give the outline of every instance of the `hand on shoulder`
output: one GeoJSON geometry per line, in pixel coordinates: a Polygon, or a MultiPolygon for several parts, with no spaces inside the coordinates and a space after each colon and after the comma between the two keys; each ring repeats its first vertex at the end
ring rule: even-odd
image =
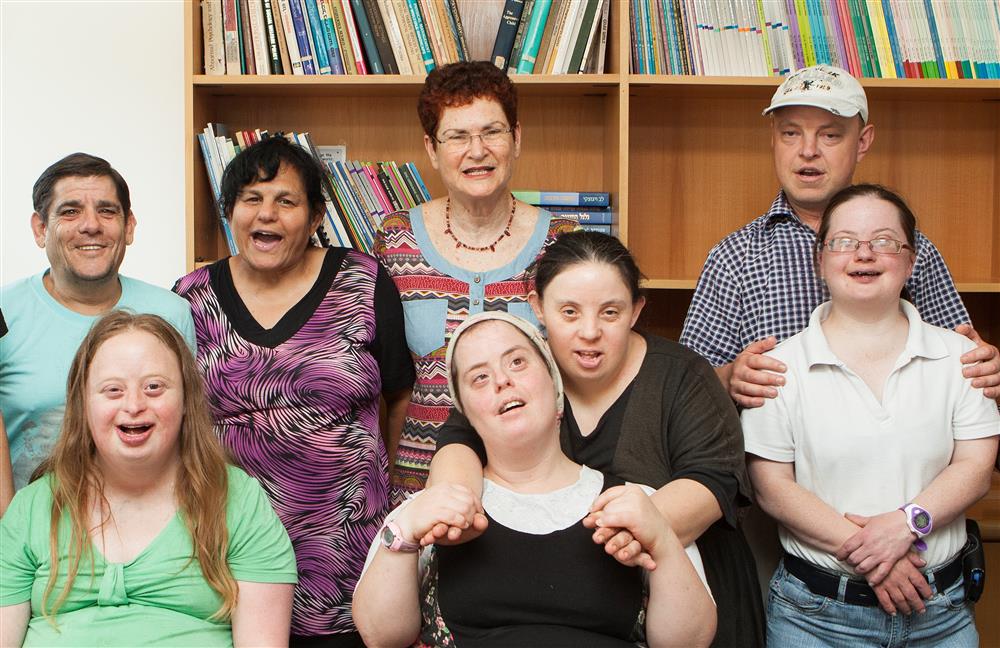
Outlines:
{"type": "Polygon", "coordinates": [[[955,328],[956,332],[966,337],[976,344],[975,348],[962,355],[961,361],[964,366],[962,375],[967,378],[972,378],[972,387],[982,389],[985,397],[994,400],[1000,399],[1000,352],[997,347],[983,340],[971,324],[962,324],[955,328]]]}
{"type": "Polygon", "coordinates": [[[774,336],[750,343],[731,364],[718,368],[717,372],[732,399],[740,406],[747,408],[762,407],[766,398],[775,398],[779,394],[776,388],[785,384],[785,378],[781,375],[788,369],[780,360],[763,354],[775,348],[777,341],[774,336]]]}

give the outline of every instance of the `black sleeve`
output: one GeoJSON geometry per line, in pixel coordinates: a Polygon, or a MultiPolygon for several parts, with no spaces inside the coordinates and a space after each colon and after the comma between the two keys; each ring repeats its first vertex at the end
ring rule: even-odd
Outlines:
{"type": "Polygon", "coordinates": [[[383,392],[391,393],[412,387],[416,377],[411,355],[407,346],[405,337],[403,312],[397,288],[380,262],[377,266],[377,275],[375,284],[374,305],[376,325],[375,336],[371,350],[379,365],[383,392]]]}
{"type": "Polygon", "coordinates": [[[691,361],[679,386],[670,408],[667,428],[669,432],[664,440],[673,470],[671,479],[684,478],[694,480],[709,489],[717,499],[725,521],[735,528],[738,508],[750,504],[752,494],[745,466],[742,432],[738,415],[732,402],[709,363],[697,356],[691,361]]]}
{"type": "Polygon", "coordinates": [[[3,317],[2,311],[0,311],[0,337],[5,336],[8,330],[7,326],[3,317]]]}
{"type": "Polygon", "coordinates": [[[462,444],[473,450],[478,456],[481,462],[485,466],[487,462],[486,451],[481,439],[466,417],[453,407],[451,407],[448,418],[439,430],[438,435],[437,450],[449,444],[462,444]]]}

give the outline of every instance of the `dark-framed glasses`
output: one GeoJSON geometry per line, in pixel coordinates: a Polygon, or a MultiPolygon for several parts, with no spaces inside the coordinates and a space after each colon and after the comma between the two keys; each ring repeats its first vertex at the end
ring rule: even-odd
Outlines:
{"type": "Polygon", "coordinates": [[[471,146],[473,139],[479,138],[484,146],[496,146],[508,143],[507,135],[511,133],[513,129],[509,127],[504,128],[489,128],[477,133],[471,133],[464,131],[450,131],[445,135],[443,139],[433,138],[439,143],[452,150],[464,150],[471,146]]]}
{"type": "Polygon", "coordinates": [[[858,250],[861,244],[866,244],[873,253],[878,254],[899,254],[903,249],[912,250],[914,249],[907,244],[894,239],[883,237],[865,241],[849,237],[838,237],[827,240],[822,246],[832,252],[841,253],[854,252],[858,250]]]}

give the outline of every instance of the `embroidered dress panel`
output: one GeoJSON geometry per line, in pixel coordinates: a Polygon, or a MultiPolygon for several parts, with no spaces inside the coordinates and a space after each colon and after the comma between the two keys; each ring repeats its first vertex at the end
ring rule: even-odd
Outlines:
{"type": "Polygon", "coordinates": [[[538,323],[527,301],[527,294],[532,289],[531,274],[535,261],[558,234],[575,229],[577,225],[571,221],[553,218],[547,211],[541,211],[534,231],[521,253],[508,265],[486,272],[472,272],[449,263],[435,249],[424,226],[421,206],[408,212],[397,212],[386,217],[376,242],[375,253],[397,286],[404,309],[407,342],[413,356],[417,376],[395,462],[394,502],[399,502],[406,493],[423,489],[435,447],[439,428],[447,418],[451,402],[446,380],[445,350],[452,331],[469,316],[482,311],[502,310],[538,323]]]}

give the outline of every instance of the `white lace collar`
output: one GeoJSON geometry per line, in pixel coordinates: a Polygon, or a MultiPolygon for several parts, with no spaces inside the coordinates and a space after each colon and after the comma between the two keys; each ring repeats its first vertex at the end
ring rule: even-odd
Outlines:
{"type": "Polygon", "coordinates": [[[482,502],[485,509],[491,518],[504,526],[516,531],[537,535],[545,535],[571,526],[586,516],[592,503],[603,490],[604,474],[585,466],[581,466],[579,478],[573,484],[548,493],[524,494],[515,492],[484,478],[482,502]]]}

